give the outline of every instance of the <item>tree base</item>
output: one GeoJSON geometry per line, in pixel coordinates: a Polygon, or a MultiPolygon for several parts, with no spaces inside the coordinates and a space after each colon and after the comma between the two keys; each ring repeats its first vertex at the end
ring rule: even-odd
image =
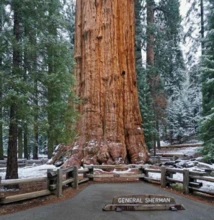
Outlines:
{"type": "Polygon", "coordinates": [[[79,167],[85,165],[99,165],[106,164],[110,165],[125,164],[143,164],[147,162],[149,158],[148,152],[145,150],[143,151],[142,149],[147,149],[139,144],[137,145],[141,146],[141,152],[136,146],[128,147],[131,149],[127,152],[125,144],[112,142],[107,144],[102,143],[99,145],[93,141],[93,146],[91,141],[85,147],[81,147],[76,144],[74,147],[64,145],[60,145],[55,149],[53,158],[49,162],[49,164],[53,164],[55,165],[60,164],[64,167],[74,166],[74,165],[79,167]]]}

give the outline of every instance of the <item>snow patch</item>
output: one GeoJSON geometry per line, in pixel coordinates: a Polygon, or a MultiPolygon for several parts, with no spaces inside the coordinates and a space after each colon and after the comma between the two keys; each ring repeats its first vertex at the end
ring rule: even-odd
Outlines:
{"type": "MultiPolygon", "coordinates": [[[[57,169],[54,165],[50,165],[44,164],[45,165],[35,166],[19,168],[18,171],[19,180],[20,179],[26,178],[41,177],[46,177],[47,175],[47,170],[50,169],[57,170],[57,169]]],[[[0,173],[1,178],[4,179],[5,179],[6,172],[4,171],[0,173]]]]}
{"type": "Polygon", "coordinates": [[[113,173],[120,174],[130,173],[132,171],[129,167],[129,169],[123,171],[119,171],[115,169],[114,168],[113,173]]]}

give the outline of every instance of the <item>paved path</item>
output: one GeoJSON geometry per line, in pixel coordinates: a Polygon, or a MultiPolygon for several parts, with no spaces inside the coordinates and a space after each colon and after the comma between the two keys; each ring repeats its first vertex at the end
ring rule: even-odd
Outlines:
{"type": "Polygon", "coordinates": [[[214,206],[194,201],[181,196],[179,196],[149,184],[142,182],[137,183],[107,184],[92,184],[86,188],[73,198],[67,200],[59,203],[56,203],[16,213],[3,216],[0,216],[0,220],[214,220],[214,206]],[[113,196],[125,194],[159,194],[168,195],[174,197],[177,204],[183,204],[186,210],[178,211],[126,211],[120,212],[108,211],[101,211],[105,204],[111,204],[113,196]]]}

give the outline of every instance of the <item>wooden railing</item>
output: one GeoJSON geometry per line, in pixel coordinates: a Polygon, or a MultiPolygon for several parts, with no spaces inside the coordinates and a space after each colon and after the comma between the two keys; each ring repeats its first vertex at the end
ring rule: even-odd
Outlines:
{"type": "Polygon", "coordinates": [[[198,182],[198,180],[201,181],[214,182],[214,177],[210,176],[210,173],[214,170],[210,170],[208,169],[203,172],[195,171],[190,171],[187,169],[181,169],[171,168],[163,166],[159,168],[153,168],[153,166],[147,167],[149,166],[141,165],[96,165],[94,166],[84,166],[90,170],[90,174],[86,174],[86,176],[90,178],[92,180],[95,178],[110,178],[114,177],[127,178],[139,178],[139,180],[143,180],[148,182],[160,184],[163,187],[169,187],[174,183],[179,183],[183,185],[183,192],[186,194],[196,191],[197,192],[199,192],[213,196],[214,195],[214,191],[209,191],[209,192],[199,188],[203,187],[203,183],[202,182],[198,182]],[[99,169],[124,169],[137,168],[138,170],[138,174],[132,174],[122,173],[117,174],[117,172],[111,173],[105,173],[97,174],[93,172],[96,168],[99,169]],[[182,174],[183,178],[179,179],[173,178],[174,173],[175,174],[178,173],[182,174]],[[151,177],[150,173],[153,173],[160,174],[160,178],[155,178],[151,177]]]}
{"type": "MultiPolygon", "coordinates": [[[[0,196],[0,204],[6,204],[15,202],[29,199],[36,198],[42,196],[44,196],[52,194],[52,193],[48,185],[47,189],[42,190],[29,193],[15,195],[6,197],[4,193],[1,193],[0,196]]],[[[0,178],[0,185],[1,187],[15,185],[19,184],[41,182],[46,181],[49,179],[46,177],[38,177],[36,178],[19,179],[5,180],[1,180],[0,178]]]]}
{"type": "Polygon", "coordinates": [[[52,170],[47,170],[47,177],[31,178],[25,179],[3,180],[0,179],[0,187],[19,184],[37,182],[47,182],[47,186],[44,190],[34,192],[16,195],[6,197],[4,193],[0,193],[0,204],[5,204],[39,197],[48,195],[53,194],[59,197],[63,195],[63,186],[67,185],[76,189],[78,188],[78,185],[86,182],[95,180],[97,178],[105,178],[104,181],[106,181],[106,178],[112,179],[113,177],[120,178],[137,178],[138,180],[150,182],[159,184],[163,187],[168,187],[173,183],[178,183],[183,184],[183,192],[187,194],[194,191],[198,192],[202,192],[212,196],[214,195],[214,191],[207,192],[200,189],[202,187],[202,183],[196,180],[201,180],[210,182],[214,182],[214,177],[211,177],[210,174],[213,170],[208,170],[205,172],[200,172],[190,171],[186,169],[178,169],[165,167],[155,168],[151,166],[139,165],[89,165],[91,166],[86,166],[82,169],[78,169],[76,166],[64,169],[52,170]],[[135,173],[130,173],[126,172],[122,173],[116,171],[122,169],[135,169],[135,173]],[[179,173],[183,175],[183,180],[180,180],[173,178],[173,174],[179,173]],[[160,178],[152,178],[150,173],[155,173],[159,174],[160,178]],[[101,173],[97,172],[101,169],[104,170],[111,170],[115,169],[115,172],[106,171],[105,173],[101,173]]]}
{"type": "Polygon", "coordinates": [[[4,193],[0,193],[0,204],[6,204],[20,201],[39,197],[54,194],[58,197],[62,195],[62,188],[64,185],[68,185],[73,187],[73,188],[77,189],[78,185],[78,168],[76,167],[71,167],[67,169],[60,169],[56,170],[56,171],[51,169],[47,170],[47,177],[28,178],[24,179],[1,180],[1,176],[0,179],[0,187],[2,187],[27,183],[44,182],[48,183],[45,185],[48,187],[42,190],[28,193],[15,195],[6,197],[4,193]]]}

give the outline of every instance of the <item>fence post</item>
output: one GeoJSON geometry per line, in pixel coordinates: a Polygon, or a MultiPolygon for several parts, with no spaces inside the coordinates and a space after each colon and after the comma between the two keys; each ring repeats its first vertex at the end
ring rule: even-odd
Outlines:
{"type": "Polygon", "coordinates": [[[25,167],[28,166],[28,162],[26,158],[22,159],[24,160],[24,165],[25,167]]]}
{"type": "Polygon", "coordinates": [[[47,180],[48,178],[47,183],[47,189],[49,189],[49,190],[54,192],[55,194],[56,190],[56,186],[57,176],[56,171],[55,171],[52,169],[48,169],[47,172],[47,180]]]}
{"type": "MultiPolygon", "coordinates": [[[[144,174],[146,177],[148,173],[146,172],[145,171],[144,167],[142,166],[140,167],[139,168],[139,174],[144,174]]],[[[139,180],[144,180],[144,178],[142,177],[140,177],[139,180]]]]}
{"type": "MultiPolygon", "coordinates": [[[[4,193],[0,193],[0,200],[5,198],[5,194],[4,193]]],[[[0,187],[1,185],[2,177],[0,175],[0,187]]],[[[0,203],[1,205],[1,201],[0,203]]]]}
{"type": "Polygon", "coordinates": [[[63,196],[62,195],[62,169],[58,169],[57,172],[57,178],[56,189],[56,193],[57,197],[63,196]]]}
{"type": "Polygon", "coordinates": [[[176,156],[173,156],[172,159],[172,161],[176,161],[176,156]]]}
{"type": "Polygon", "coordinates": [[[166,187],[166,167],[162,166],[161,169],[161,187],[166,187]]]}
{"type": "Polygon", "coordinates": [[[78,189],[78,167],[76,166],[74,166],[73,173],[72,172],[73,180],[73,184],[72,185],[74,189],[78,189]]]}
{"type": "MultiPolygon", "coordinates": [[[[89,170],[88,172],[90,176],[91,173],[93,176],[93,172],[94,168],[91,166],[92,167],[88,167],[88,171],[89,170]]],[[[93,177],[89,177],[89,180],[93,181],[93,177]]]]}
{"type": "Polygon", "coordinates": [[[157,163],[160,164],[161,162],[161,157],[159,156],[157,156],[157,163]]]}
{"type": "Polygon", "coordinates": [[[183,175],[183,190],[185,194],[188,194],[189,192],[189,180],[190,182],[189,175],[189,170],[185,169],[183,175]]]}

